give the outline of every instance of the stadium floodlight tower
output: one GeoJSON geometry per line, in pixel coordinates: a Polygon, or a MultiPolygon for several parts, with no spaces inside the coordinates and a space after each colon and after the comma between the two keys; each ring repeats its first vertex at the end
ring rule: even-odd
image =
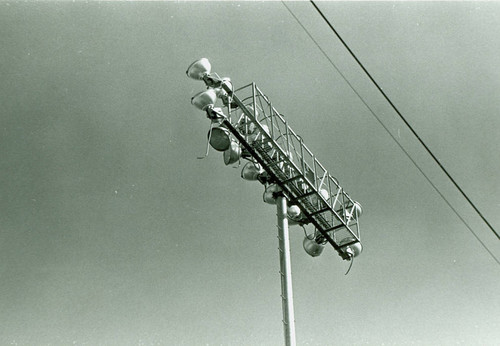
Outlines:
{"type": "Polygon", "coordinates": [[[313,257],[320,255],[326,243],[330,244],[344,260],[351,261],[362,252],[358,219],[362,212],[361,205],[352,199],[316,158],[303,142],[302,138],[291,129],[282,115],[275,109],[270,101],[254,83],[245,86],[235,90],[229,78],[222,78],[211,72],[211,64],[205,57],[194,62],[188,67],[186,74],[192,79],[204,81],[208,89],[192,96],[191,103],[204,112],[211,122],[208,137],[206,156],[210,146],[223,153],[224,164],[231,165],[247,159],[240,176],[246,180],[258,181],[265,186],[263,201],[277,206],[278,231],[284,332],[286,345],[295,345],[295,334],[288,226],[312,224],[315,228],[314,232],[305,235],[303,246],[306,252],[313,257]]]}

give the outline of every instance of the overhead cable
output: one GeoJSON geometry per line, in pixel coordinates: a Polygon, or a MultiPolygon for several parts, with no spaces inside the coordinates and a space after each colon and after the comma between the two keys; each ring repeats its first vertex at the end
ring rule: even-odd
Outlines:
{"type": "Polygon", "coordinates": [[[406,119],[397,108],[370,74],[346,43],[334,28],[330,22],[314,2],[311,0],[310,1],[317,11],[328,25],[333,32],[348,51],[376,87],[387,101],[402,120],[421,144],[449,179],[459,191],[485,223],[500,241],[500,234],[496,231],[479,210],[449,173],[444,167],[433,153],[416,132],[406,119]]]}
{"type": "Polygon", "coordinates": [[[477,235],[463,218],[440,191],[437,187],[424,172],[416,162],[404,148],[367,103],[354,87],[318,43],[286,4],[282,1],[283,4],[292,16],[302,28],[309,37],[330,63],[337,72],[370,112],[385,130],[412,163],[419,171],[433,188],[462,222],[494,260],[500,265],[500,260],[496,258],[494,254],[490,251],[477,235]]]}

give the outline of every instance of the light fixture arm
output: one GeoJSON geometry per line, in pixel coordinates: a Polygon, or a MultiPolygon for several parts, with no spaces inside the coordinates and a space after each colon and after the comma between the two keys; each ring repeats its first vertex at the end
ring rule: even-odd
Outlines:
{"type": "Polygon", "coordinates": [[[197,157],[197,159],[203,159],[207,157],[209,153],[209,151],[210,141],[212,133],[213,122],[210,123],[209,131],[209,135],[208,135],[206,148],[205,155],[200,157],[197,157]]]}

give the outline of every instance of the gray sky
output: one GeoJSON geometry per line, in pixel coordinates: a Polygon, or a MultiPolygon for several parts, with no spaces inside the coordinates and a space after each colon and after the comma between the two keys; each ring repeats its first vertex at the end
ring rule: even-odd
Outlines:
{"type": "MultiPolygon", "coordinates": [[[[324,165],[365,209],[361,221],[364,250],[348,276],[343,276],[349,265],[328,247],[319,258],[310,258],[302,249],[303,230],[290,228],[297,340],[299,345],[402,345],[494,345],[500,337],[499,266],[447,206],[387,134],[280,2],[56,3],[1,3],[0,8],[1,139],[0,145],[0,344],[51,345],[77,344],[156,345],[278,345],[283,339],[275,207],[262,203],[262,185],[240,179],[240,170],[225,166],[220,153],[212,151],[206,160],[195,159],[204,152],[208,122],[202,113],[190,105],[190,98],[205,86],[184,76],[188,64],[201,57],[209,58],[216,73],[231,77],[236,88],[255,81],[324,165]]],[[[500,161],[498,157],[500,118],[500,2],[320,2],[319,6],[391,99],[495,228],[500,229],[500,161]]],[[[500,244],[397,117],[307,1],[288,4],[334,62],[496,257],[500,258],[500,244]]]]}

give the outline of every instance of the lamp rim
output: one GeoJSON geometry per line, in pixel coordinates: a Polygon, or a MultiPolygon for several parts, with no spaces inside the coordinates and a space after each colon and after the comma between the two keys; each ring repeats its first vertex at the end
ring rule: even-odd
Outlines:
{"type": "Polygon", "coordinates": [[[211,66],[210,61],[206,58],[201,58],[191,63],[188,67],[186,71],[186,75],[191,78],[198,80],[202,80],[204,76],[209,75],[211,71],[211,66]],[[209,67],[203,74],[199,72],[197,76],[193,76],[193,75],[189,73],[193,71],[189,71],[193,68],[193,66],[197,64],[208,64],[209,67]]]}

